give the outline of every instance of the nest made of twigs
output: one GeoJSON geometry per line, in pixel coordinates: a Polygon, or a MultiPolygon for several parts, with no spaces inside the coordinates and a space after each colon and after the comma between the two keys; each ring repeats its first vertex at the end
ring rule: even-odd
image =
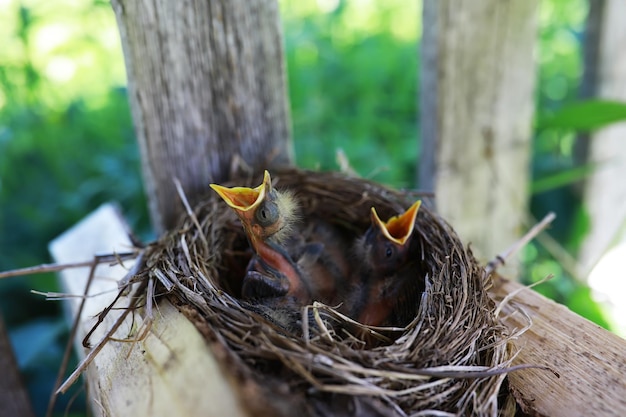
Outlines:
{"type": "MultiPolygon", "coordinates": [[[[490,278],[446,222],[423,206],[418,213],[415,231],[422,247],[421,260],[426,289],[411,314],[412,318],[406,328],[370,333],[383,335],[375,347],[368,347],[327,327],[322,319],[311,325],[309,317],[332,317],[333,323],[350,322],[331,307],[318,305],[301,314],[298,323],[303,324],[306,331],[290,333],[238,298],[238,289],[250,251],[236,215],[213,193],[182,218],[178,228],[150,246],[144,255],[144,271],[137,276],[151,277],[161,283],[181,308],[196,324],[233,375],[239,379],[248,407],[254,412],[276,415],[494,415],[498,413],[498,394],[511,360],[511,348],[505,328],[498,323],[494,314],[495,306],[487,294],[490,278]]],[[[291,169],[272,172],[274,188],[292,190],[298,200],[304,221],[310,217],[322,218],[354,237],[361,235],[369,225],[369,212],[373,205],[384,219],[405,210],[416,198],[369,181],[340,174],[291,169]]],[[[261,182],[260,176],[233,182],[238,185],[256,186],[261,182]]]]}

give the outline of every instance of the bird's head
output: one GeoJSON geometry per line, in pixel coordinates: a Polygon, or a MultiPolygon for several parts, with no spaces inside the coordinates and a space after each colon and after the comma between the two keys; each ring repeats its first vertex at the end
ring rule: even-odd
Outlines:
{"type": "Polygon", "coordinates": [[[408,209],[403,213],[392,217],[385,222],[380,219],[374,207],[371,210],[371,225],[359,242],[360,250],[365,258],[375,271],[382,274],[387,274],[398,270],[408,260],[410,243],[414,228],[416,217],[422,201],[418,200],[408,209]]]}
{"type": "Polygon", "coordinates": [[[240,219],[247,234],[254,247],[259,240],[271,239],[278,241],[289,234],[291,228],[296,219],[296,203],[289,192],[279,192],[272,188],[270,173],[266,169],[263,182],[255,188],[243,187],[226,187],[215,184],[209,186],[232,208],[240,219]]]}

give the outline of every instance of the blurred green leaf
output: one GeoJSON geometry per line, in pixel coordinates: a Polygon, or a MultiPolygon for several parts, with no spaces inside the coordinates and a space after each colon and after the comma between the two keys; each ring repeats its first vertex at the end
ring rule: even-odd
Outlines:
{"type": "Polygon", "coordinates": [[[558,110],[550,113],[540,114],[536,126],[537,130],[550,129],[563,129],[584,132],[596,130],[616,122],[626,121],[626,103],[616,101],[594,100],[587,100],[569,103],[565,105],[558,110]]]}
{"type": "Polygon", "coordinates": [[[575,208],[573,219],[571,223],[569,235],[565,245],[570,252],[571,253],[577,253],[582,245],[585,238],[588,234],[591,228],[591,221],[590,216],[585,206],[581,204],[575,208]]]}
{"type": "MultiPolygon", "coordinates": [[[[417,153],[416,107],[418,58],[415,47],[416,29],[411,37],[395,33],[398,19],[402,20],[406,13],[406,4],[396,0],[392,5],[388,2],[374,2],[363,8],[354,9],[347,3],[342,3],[330,13],[308,12],[295,18],[284,19],[287,67],[297,162],[298,166],[317,169],[338,169],[335,160],[336,149],[341,148],[355,170],[365,177],[375,171],[373,179],[400,187],[410,187],[414,184],[417,153]],[[376,19],[355,20],[355,16],[366,16],[370,14],[376,19]]],[[[291,1],[286,11],[288,15],[304,5],[291,1]]],[[[401,32],[411,32],[408,25],[401,32]]]]}
{"type": "Polygon", "coordinates": [[[592,163],[563,170],[560,170],[556,172],[534,180],[531,185],[531,193],[533,194],[545,192],[557,188],[573,184],[586,178],[597,169],[597,165],[592,163]]]}

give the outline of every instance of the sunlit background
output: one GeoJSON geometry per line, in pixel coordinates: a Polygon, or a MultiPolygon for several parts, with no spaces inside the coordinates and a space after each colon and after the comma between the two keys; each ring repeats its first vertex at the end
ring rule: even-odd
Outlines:
{"type": "MultiPolygon", "coordinates": [[[[94,0],[0,0],[0,235],[0,271],[48,262],[47,243],[105,201],[118,201],[131,225],[145,239],[151,239],[139,168],[139,160],[127,99],[124,64],[115,19],[109,2],[94,0]]],[[[297,163],[302,167],[336,169],[336,149],[342,149],[359,174],[401,188],[416,188],[416,161],[419,150],[417,107],[421,2],[412,0],[281,0],[297,163]]],[[[619,311],[620,300],[605,294],[626,293],[605,277],[617,274],[609,260],[625,258],[614,251],[592,280],[603,293],[594,294],[577,268],[576,257],[589,228],[582,200],[580,182],[590,171],[581,168],[575,154],[576,134],[572,131],[544,129],[536,132],[532,164],[532,198],[529,222],[553,210],[559,216],[547,235],[527,246],[522,253],[525,269],[522,278],[530,284],[554,273],[555,278],[536,289],[602,326],[626,335],[625,310],[619,311]],[[614,303],[598,305],[596,299],[614,303]]],[[[38,416],[43,415],[69,329],[59,306],[30,293],[30,289],[53,291],[58,289],[53,274],[0,281],[0,305],[38,416]]],[[[537,114],[542,114],[577,98],[582,73],[581,42],[587,8],[584,0],[542,0],[541,4],[538,61],[537,114]]],[[[57,403],[56,415],[84,413],[85,399],[70,404],[69,395],[57,403]]],[[[616,279],[626,282],[620,268],[616,279]]]]}

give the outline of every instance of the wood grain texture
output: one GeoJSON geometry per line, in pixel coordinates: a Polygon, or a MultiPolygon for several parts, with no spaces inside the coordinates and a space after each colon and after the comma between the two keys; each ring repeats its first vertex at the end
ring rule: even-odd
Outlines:
{"type": "Polygon", "coordinates": [[[479,258],[485,262],[513,243],[520,234],[523,217],[527,209],[530,146],[535,78],[535,57],[537,0],[485,0],[466,2],[451,0],[424,0],[424,26],[422,44],[420,115],[422,146],[420,181],[425,188],[434,186],[438,210],[453,226],[465,242],[470,242],[479,258]]]}
{"type": "MultiPolygon", "coordinates": [[[[145,338],[135,343],[109,341],[86,370],[94,413],[100,416],[145,416],[160,417],[183,416],[245,416],[233,382],[221,368],[203,337],[186,317],[166,300],[155,307],[153,324],[145,338]]],[[[102,207],[51,243],[50,249],[56,261],[60,263],[91,259],[92,255],[126,251],[130,243],[120,218],[112,207],[107,205],[102,207]]],[[[124,277],[133,262],[125,262],[124,267],[103,265],[98,266],[89,294],[101,294],[88,299],[81,316],[78,334],[75,343],[80,357],[89,352],[80,342],[94,324],[97,316],[113,299],[117,292],[117,281],[124,277]]],[[[83,294],[90,268],[66,269],[60,276],[66,293],[83,294]]],[[[121,339],[134,338],[146,319],[146,309],[140,309],[127,317],[113,337],[121,339]]],[[[112,310],[90,340],[93,346],[100,340],[121,314],[121,310],[112,310]]],[[[68,301],[71,317],[75,316],[80,299],[68,301]]],[[[130,301],[123,296],[116,306],[123,307],[130,301]]]]}
{"type": "Polygon", "coordinates": [[[126,62],[131,109],[142,156],[144,181],[154,227],[160,232],[173,226],[181,206],[172,181],[174,177],[179,178],[192,205],[198,195],[207,192],[208,183],[226,181],[235,164],[242,163],[258,170],[292,163],[292,155],[280,19],[276,0],[113,0],[126,62]]]}
{"type": "MultiPolygon", "coordinates": [[[[521,350],[514,364],[527,363],[548,366],[560,374],[559,379],[551,372],[538,369],[527,369],[509,374],[510,384],[523,411],[531,415],[556,417],[589,416],[626,416],[626,341],[572,312],[564,306],[556,303],[531,290],[524,290],[515,297],[515,301],[532,318],[532,326],[515,343],[521,350]]],[[[496,284],[494,291],[495,298],[500,299],[512,292],[522,288],[521,284],[501,279],[496,284]]],[[[511,328],[522,328],[527,324],[523,316],[517,314],[508,317],[504,323],[511,328]]]]}

